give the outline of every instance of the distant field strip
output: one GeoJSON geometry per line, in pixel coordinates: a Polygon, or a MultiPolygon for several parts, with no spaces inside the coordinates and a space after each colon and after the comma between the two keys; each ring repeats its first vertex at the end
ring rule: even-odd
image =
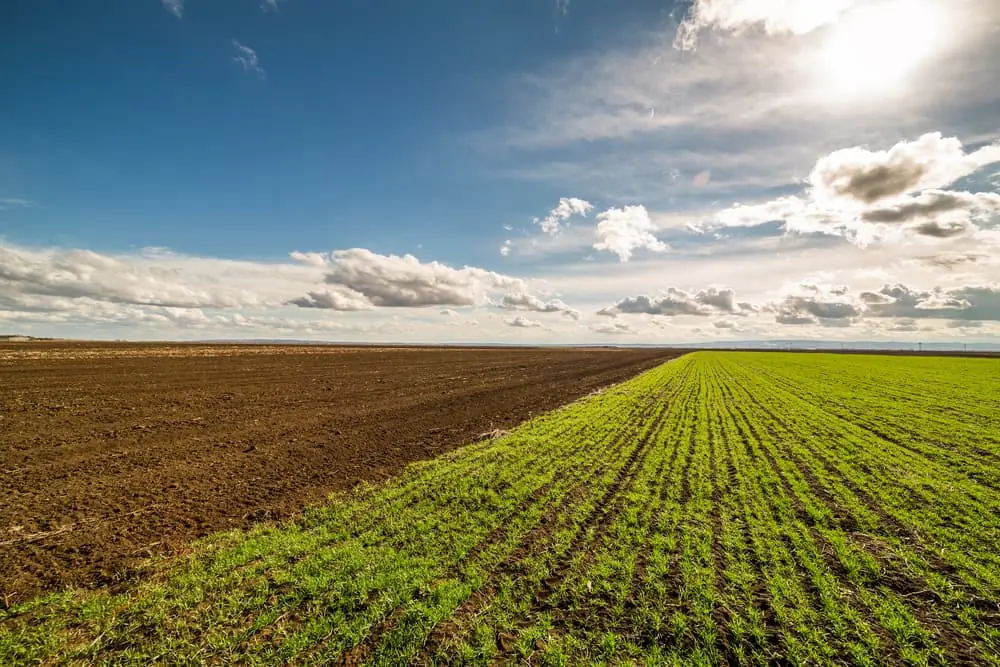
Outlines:
{"type": "Polygon", "coordinates": [[[487,440],[410,467],[392,482],[337,496],[292,524],[224,534],[196,543],[186,559],[155,564],[146,578],[119,591],[68,591],[0,611],[0,664],[113,662],[363,664],[704,664],[1000,664],[1000,360],[761,353],[693,353],[525,424],[498,440],[487,440]]]}

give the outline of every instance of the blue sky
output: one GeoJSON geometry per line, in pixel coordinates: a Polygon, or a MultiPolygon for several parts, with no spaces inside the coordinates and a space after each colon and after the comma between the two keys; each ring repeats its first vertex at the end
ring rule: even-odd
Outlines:
{"type": "MultiPolygon", "coordinates": [[[[184,253],[265,257],[285,254],[288,246],[362,246],[393,252],[415,251],[420,244],[455,262],[495,259],[484,236],[547,206],[560,190],[502,177],[475,146],[475,134],[504,123],[514,105],[502,90],[523,74],[587,49],[595,32],[633,24],[630,13],[579,12],[570,13],[540,2],[436,3],[284,1],[265,12],[254,0],[188,1],[177,18],[155,1],[120,0],[96,3],[24,2],[5,10],[4,61],[17,64],[0,72],[2,88],[13,93],[4,106],[1,150],[10,162],[5,187],[44,204],[7,229],[10,241],[67,244],[118,250],[139,246],[167,246],[184,253]],[[255,49],[261,72],[243,71],[234,41],[255,49]]],[[[652,4],[634,14],[656,18],[661,11],[652,4]]]]}
{"type": "Polygon", "coordinates": [[[0,333],[116,338],[284,337],[353,340],[564,342],[679,342],[706,339],[803,337],[997,340],[1000,336],[1000,143],[1000,7],[989,0],[703,0],[671,2],[321,2],[317,0],[101,0],[87,4],[39,0],[0,7],[0,169],[0,333]]]}

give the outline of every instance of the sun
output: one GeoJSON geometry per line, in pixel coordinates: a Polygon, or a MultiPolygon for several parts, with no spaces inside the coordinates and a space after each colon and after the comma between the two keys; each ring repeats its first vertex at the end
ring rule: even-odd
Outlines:
{"type": "Polygon", "coordinates": [[[887,0],[851,12],[833,27],[822,52],[822,58],[829,82],[838,92],[855,94],[890,91],[906,83],[912,73],[940,48],[945,31],[944,14],[931,0],[887,0]]]}

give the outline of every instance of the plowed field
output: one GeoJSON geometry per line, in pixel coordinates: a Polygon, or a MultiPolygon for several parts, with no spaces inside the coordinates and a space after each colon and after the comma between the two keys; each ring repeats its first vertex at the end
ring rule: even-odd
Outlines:
{"type": "Polygon", "coordinates": [[[442,349],[240,345],[147,345],[60,343],[0,344],[0,591],[0,607],[67,584],[99,584],[117,581],[146,556],[181,551],[188,540],[220,530],[287,516],[359,481],[384,479],[414,460],[429,458],[478,438],[485,431],[504,429],[609,384],[618,382],[677,354],[672,352],[601,349],[442,349]]]}

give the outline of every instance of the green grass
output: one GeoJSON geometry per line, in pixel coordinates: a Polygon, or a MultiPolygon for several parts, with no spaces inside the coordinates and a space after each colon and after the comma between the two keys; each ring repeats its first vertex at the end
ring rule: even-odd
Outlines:
{"type": "Polygon", "coordinates": [[[327,664],[342,659],[388,665],[409,663],[482,664],[525,660],[535,664],[886,664],[1000,663],[1000,360],[799,354],[698,352],[526,424],[499,440],[481,442],[409,469],[389,483],[337,496],[291,523],[217,535],[193,545],[189,557],[153,564],[149,577],[121,592],[65,591],[0,612],[0,664],[287,663],[327,664]]]}

